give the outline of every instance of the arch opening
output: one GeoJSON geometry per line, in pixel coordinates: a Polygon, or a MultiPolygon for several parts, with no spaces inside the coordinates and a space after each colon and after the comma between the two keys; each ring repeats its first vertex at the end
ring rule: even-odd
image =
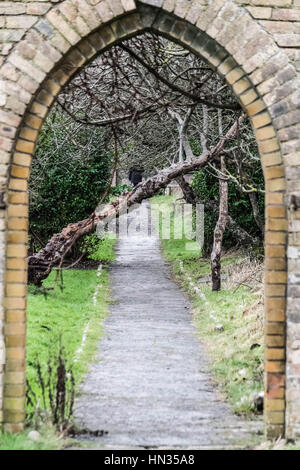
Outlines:
{"type": "Polygon", "coordinates": [[[251,120],[261,156],[261,161],[265,177],[266,199],[265,265],[265,308],[266,336],[265,387],[266,393],[265,422],[268,435],[273,436],[283,435],[285,424],[285,324],[284,320],[286,299],[286,254],[287,216],[285,202],[284,169],[277,134],[266,106],[248,74],[220,44],[206,33],[190,23],[158,8],[139,4],[138,9],[106,24],[101,26],[81,40],[62,56],[36,90],[19,127],[12,157],[8,190],[8,225],[6,283],[6,364],[4,397],[3,403],[5,429],[17,430],[22,428],[24,420],[24,398],[21,393],[17,400],[5,391],[12,385],[25,386],[25,331],[19,332],[16,325],[9,321],[13,313],[18,315],[19,322],[24,325],[26,316],[26,304],[25,287],[27,282],[26,249],[28,223],[23,211],[28,202],[27,194],[29,171],[36,142],[42,125],[58,95],[76,74],[97,56],[121,41],[148,31],[164,36],[201,57],[225,79],[251,120]],[[16,284],[24,284],[24,294],[19,297],[13,294],[13,289],[16,284]],[[23,353],[19,359],[14,359],[15,348],[19,348],[23,353]],[[14,254],[17,247],[21,254],[17,259],[14,254]],[[280,341],[274,347],[274,340],[280,341]]]}

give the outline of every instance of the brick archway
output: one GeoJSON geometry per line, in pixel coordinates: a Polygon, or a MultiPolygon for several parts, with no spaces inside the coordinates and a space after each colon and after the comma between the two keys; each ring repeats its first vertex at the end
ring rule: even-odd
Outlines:
{"type": "Polygon", "coordinates": [[[271,36],[252,18],[247,10],[230,1],[213,1],[206,9],[196,1],[183,0],[175,5],[169,0],[149,0],[141,2],[130,0],[97,1],[65,0],[53,7],[34,24],[10,52],[2,69],[5,98],[0,117],[4,122],[1,129],[0,149],[4,176],[0,180],[8,209],[2,211],[6,218],[3,234],[3,249],[6,254],[4,316],[4,331],[6,360],[2,384],[3,400],[2,404],[4,429],[15,431],[22,429],[24,418],[26,319],[26,266],[28,218],[27,188],[31,161],[39,131],[48,112],[63,86],[83,67],[99,53],[121,40],[148,30],[154,31],[171,39],[201,56],[226,79],[251,120],[259,148],[266,186],[265,339],[266,352],[265,359],[265,423],[268,436],[286,435],[293,438],[300,430],[300,418],[297,414],[300,407],[300,334],[297,329],[300,316],[300,307],[298,300],[300,267],[298,263],[300,239],[298,187],[294,172],[299,173],[300,160],[292,126],[297,118],[289,117],[299,103],[299,96],[285,86],[285,81],[295,78],[295,73],[284,51],[279,50],[271,36]],[[290,259],[291,274],[289,278],[287,303],[287,253],[290,259]],[[288,312],[288,342],[286,343],[286,312],[288,312]],[[288,215],[290,220],[290,236],[288,253],[288,215]],[[6,178],[6,165],[10,167],[6,178]]]}

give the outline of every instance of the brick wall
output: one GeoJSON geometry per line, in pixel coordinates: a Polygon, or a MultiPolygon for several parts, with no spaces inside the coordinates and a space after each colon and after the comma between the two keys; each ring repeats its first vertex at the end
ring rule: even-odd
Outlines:
{"type": "MultiPolygon", "coordinates": [[[[300,73],[300,0],[259,0],[245,1],[235,0],[236,4],[246,7],[255,20],[268,32],[273,36],[278,46],[286,51],[291,61],[300,73]]],[[[11,49],[14,43],[20,41],[26,31],[30,28],[53,7],[59,3],[65,3],[64,0],[40,1],[42,0],[31,0],[22,2],[14,1],[0,1],[0,45],[2,58],[0,64],[11,49]]],[[[204,9],[213,2],[206,0],[199,0],[197,3],[204,9]]],[[[176,3],[182,6],[182,10],[189,4],[189,0],[184,0],[176,3]]],[[[166,3],[170,5],[175,4],[177,0],[170,0],[166,3]]],[[[92,5],[98,3],[97,1],[89,0],[92,5]]],[[[156,1],[151,1],[153,5],[160,4],[156,1]]]]}
{"type": "Polygon", "coordinates": [[[291,62],[300,74],[300,0],[254,0],[243,2],[237,1],[238,4],[247,5],[247,8],[250,13],[266,31],[270,33],[279,47],[285,50],[291,62]]]}
{"type": "Polygon", "coordinates": [[[300,138],[299,84],[300,62],[300,0],[254,0],[250,1],[226,0],[141,0],[137,3],[133,0],[70,0],[32,1],[0,1],[0,157],[0,188],[8,207],[0,210],[0,296],[5,298],[0,303],[0,354],[1,356],[1,331],[5,328],[6,360],[4,379],[0,364],[0,387],[4,380],[4,419],[7,429],[21,430],[24,416],[25,344],[26,316],[26,290],[27,182],[31,160],[39,130],[48,111],[63,85],[77,69],[104,47],[129,34],[148,28],[168,35],[200,54],[226,78],[251,118],[259,147],[266,181],[266,281],[265,288],[266,310],[266,386],[267,396],[265,417],[270,436],[284,433],[285,395],[287,399],[287,428],[289,438],[300,432],[300,301],[300,202],[300,138]],[[286,265],[287,229],[289,233],[289,276],[286,265]],[[61,61],[69,67],[55,67],[61,61]],[[287,350],[285,344],[287,324],[287,350]],[[288,301],[286,310],[286,292],[288,301]]]}
{"type": "MultiPolygon", "coordinates": [[[[286,51],[290,59],[297,67],[299,72],[300,66],[300,0],[261,0],[243,1],[235,0],[235,3],[246,8],[257,22],[268,32],[273,36],[278,46],[286,51]]],[[[20,41],[26,31],[34,25],[40,17],[44,16],[48,11],[59,3],[67,3],[67,0],[54,0],[50,1],[32,0],[20,2],[18,1],[0,1],[0,38],[2,62],[11,49],[14,43],[20,41]]],[[[208,4],[214,3],[218,4],[218,1],[213,2],[204,0],[198,0],[198,5],[205,10],[208,4]]],[[[184,0],[176,3],[183,9],[193,3],[188,0],[184,0]]],[[[175,4],[177,0],[168,0],[168,9],[170,10],[169,5],[175,4]]],[[[91,5],[98,3],[98,1],[89,0],[91,5]]],[[[158,5],[160,1],[152,1],[151,4],[158,5]]]]}

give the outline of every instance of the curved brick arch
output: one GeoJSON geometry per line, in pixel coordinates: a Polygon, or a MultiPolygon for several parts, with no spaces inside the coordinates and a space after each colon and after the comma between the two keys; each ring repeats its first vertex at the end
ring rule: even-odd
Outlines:
{"type": "Polygon", "coordinates": [[[38,18],[22,39],[13,47],[2,69],[3,87],[6,96],[0,116],[2,122],[0,146],[3,177],[0,181],[4,187],[8,180],[7,233],[5,295],[5,332],[6,360],[4,380],[3,419],[6,429],[17,430],[22,428],[24,417],[25,344],[26,316],[26,248],[28,221],[27,185],[31,160],[38,134],[49,109],[62,88],[82,66],[106,48],[123,39],[150,29],[178,42],[204,58],[224,76],[250,117],[259,147],[266,185],[266,269],[265,280],[266,316],[265,340],[266,348],[266,398],[265,421],[268,434],[276,436],[284,433],[285,419],[285,390],[286,350],[288,362],[287,375],[288,396],[287,435],[292,438],[300,429],[300,420],[297,416],[300,398],[297,394],[299,386],[300,345],[294,344],[300,337],[296,327],[299,313],[297,278],[300,268],[297,263],[300,228],[298,224],[297,197],[292,208],[288,211],[287,190],[296,196],[300,188],[297,182],[299,156],[296,130],[300,119],[296,111],[300,97],[294,91],[299,80],[284,51],[280,50],[269,33],[242,8],[231,1],[200,2],[149,0],[135,4],[132,0],[118,0],[108,1],[65,0],[38,18]],[[287,273],[286,260],[288,213],[290,217],[290,264],[293,275],[289,279],[290,298],[288,304],[289,324],[288,348],[286,349],[286,293],[287,273]],[[9,178],[5,174],[5,167],[9,164],[9,178]]]}

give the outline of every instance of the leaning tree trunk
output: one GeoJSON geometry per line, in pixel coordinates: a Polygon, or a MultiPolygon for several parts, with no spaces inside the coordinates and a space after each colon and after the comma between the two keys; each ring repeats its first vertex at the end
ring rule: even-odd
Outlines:
{"type": "MultiPolygon", "coordinates": [[[[214,233],[214,237],[213,246],[211,254],[211,264],[212,286],[212,291],[219,291],[221,287],[221,255],[223,236],[226,226],[228,215],[228,182],[223,179],[219,179],[219,217],[215,227],[214,233]]],[[[225,163],[225,159],[223,155],[221,158],[221,170],[224,175],[226,170],[225,163]]]]}
{"type": "Polygon", "coordinates": [[[57,266],[61,266],[66,255],[77,241],[82,237],[95,231],[98,224],[106,225],[112,218],[117,217],[133,204],[139,203],[143,200],[153,196],[160,190],[166,187],[172,180],[177,178],[182,175],[205,166],[208,162],[212,161],[221,154],[227,142],[236,136],[240,125],[244,118],[243,114],[232,126],[225,136],[221,139],[215,147],[190,161],[175,165],[163,170],[156,175],[139,184],[130,192],[123,197],[116,200],[108,204],[101,210],[96,210],[87,218],[76,223],[71,223],[59,233],[54,235],[48,242],[46,246],[37,253],[29,257],[28,262],[28,282],[40,286],[43,280],[47,278],[53,268],[57,266]]]}

